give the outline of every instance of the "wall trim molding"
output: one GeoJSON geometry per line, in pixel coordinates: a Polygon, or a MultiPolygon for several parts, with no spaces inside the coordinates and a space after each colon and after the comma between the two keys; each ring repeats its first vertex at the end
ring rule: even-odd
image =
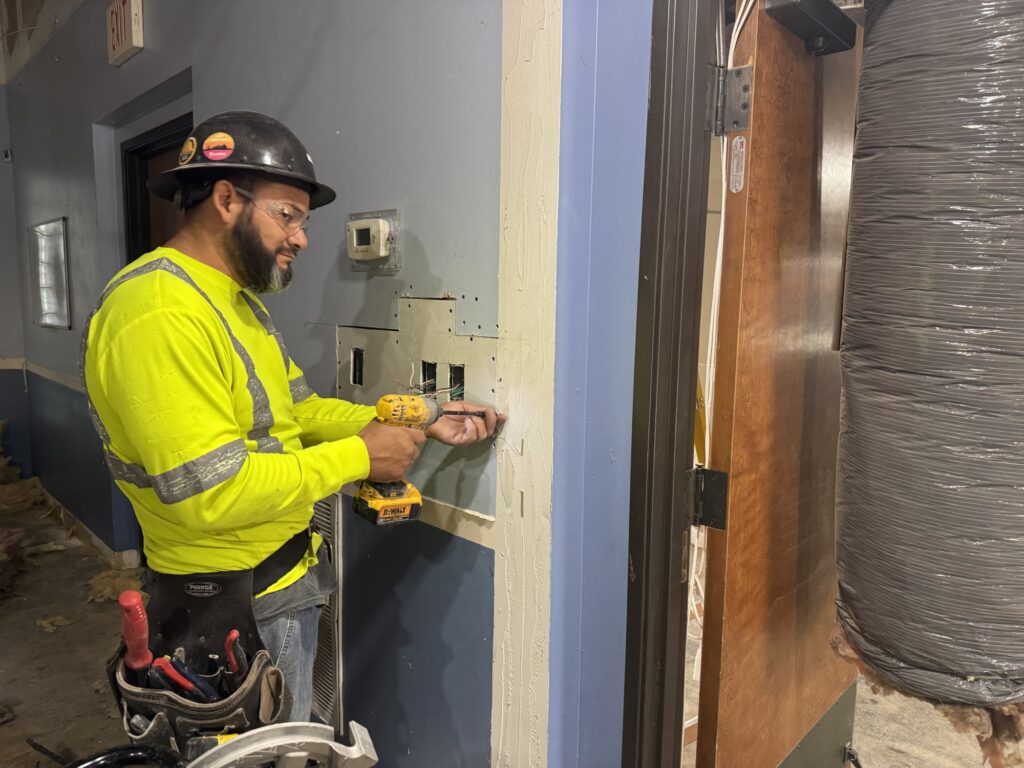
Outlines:
{"type": "Polygon", "coordinates": [[[26,373],[30,372],[44,378],[84,394],[86,393],[85,385],[81,377],[77,375],[62,373],[30,361],[23,357],[16,357],[4,358],[0,357],[0,370],[20,370],[26,373]]]}
{"type": "Polygon", "coordinates": [[[479,513],[453,506],[441,501],[424,497],[420,520],[452,535],[475,543],[490,550],[496,550],[495,531],[495,519],[479,513]]]}
{"type": "Polygon", "coordinates": [[[37,364],[30,361],[26,361],[25,367],[27,371],[74,390],[83,394],[87,392],[83,381],[80,376],[63,373],[53,370],[37,364]]]}
{"type": "Polygon", "coordinates": [[[539,768],[548,764],[551,612],[552,501],[555,370],[555,332],[559,202],[563,15],[562,0],[503,0],[502,9],[498,275],[499,326],[497,407],[510,416],[499,439],[495,519],[494,630],[491,729],[491,765],[495,768],[539,768]]]}
{"type": "MultiPolygon", "coordinates": [[[[429,497],[423,497],[423,504],[419,518],[420,522],[428,524],[451,535],[474,543],[492,551],[496,549],[496,543],[494,531],[495,519],[473,511],[457,507],[429,497]]],[[[358,486],[353,483],[342,487],[342,493],[351,499],[358,493],[358,486]]]]}

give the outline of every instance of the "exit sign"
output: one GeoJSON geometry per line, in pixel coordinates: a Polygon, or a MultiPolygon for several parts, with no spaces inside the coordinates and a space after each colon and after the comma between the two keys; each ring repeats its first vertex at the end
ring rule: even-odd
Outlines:
{"type": "Polygon", "coordinates": [[[122,64],[143,48],[143,33],[142,0],[115,0],[107,7],[107,50],[109,63],[116,66],[122,64]]]}

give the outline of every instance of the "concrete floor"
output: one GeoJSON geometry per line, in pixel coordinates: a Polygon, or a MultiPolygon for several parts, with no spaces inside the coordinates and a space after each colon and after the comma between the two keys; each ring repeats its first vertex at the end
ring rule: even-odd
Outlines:
{"type": "Polygon", "coordinates": [[[0,725],[0,767],[49,768],[57,764],[27,745],[26,740],[32,738],[67,761],[84,757],[110,746],[126,743],[121,734],[120,719],[105,678],[104,664],[118,646],[120,619],[116,601],[89,602],[89,594],[112,593],[117,586],[109,577],[124,577],[124,572],[108,573],[103,560],[60,528],[37,493],[22,484],[0,485],[0,527],[25,529],[22,543],[30,552],[9,592],[0,592],[0,681],[0,713],[9,710],[14,719],[0,725]]]}
{"type": "MultiPolygon", "coordinates": [[[[956,732],[947,719],[930,704],[895,693],[887,695],[875,694],[862,677],[858,682],[853,742],[864,768],[981,768],[984,762],[975,737],[956,732]]],[[[698,713],[699,682],[692,679],[697,643],[690,641],[688,645],[685,711],[687,719],[698,713]]],[[[682,768],[694,768],[696,759],[696,744],[691,744],[684,751],[682,768]]],[[[690,634],[697,634],[693,627],[690,634]]]]}
{"type": "MultiPolygon", "coordinates": [[[[0,528],[24,528],[23,544],[30,553],[11,590],[0,593],[0,681],[0,722],[6,706],[14,719],[0,725],[0,767],[46,768],[57,764],[27,746],[26,739],[33,739],[66,760],[80,758],[104,748],[124,743],[119,718],[104,676],[104,663],[117,646],[121,628],[115,595],[132,582],[134,573],[109,571],[98,556],[59,527],[37,490],[26,482],[0,486],[0,528]]],[[[898,695],[877,696],[861,681],[858,692],[854,742],[865,768],[972,768],[983,764],[974,737],[956,733],[944,717],[928,704],[898,695]]],[[[688,663],[687,716],[696,711],[698,684],[691,679],[695,643],[690,643],[688,663]]],[[[695,752],[693,744],[686,750],[683,767],[694,766],[695,752]]]]}

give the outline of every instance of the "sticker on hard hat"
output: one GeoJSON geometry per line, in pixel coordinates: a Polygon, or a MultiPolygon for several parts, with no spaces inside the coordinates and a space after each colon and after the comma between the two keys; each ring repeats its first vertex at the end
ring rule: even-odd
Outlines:
{"type": "Polygon", "coordinates": [[[178,160],[179,165],[184,165],[191,161],[195,154],[197,149],[197,143],[195,137],[189,137],[182,146],[178,160]]]}
{"type": "Polygon", "coordinates": [[[224,160],[232,154],[235,144],[233,137],[229,134],[224,132],[215,132],[206,138],[203,144],[203,153],[209,160],[216,161],[224,160]]]}

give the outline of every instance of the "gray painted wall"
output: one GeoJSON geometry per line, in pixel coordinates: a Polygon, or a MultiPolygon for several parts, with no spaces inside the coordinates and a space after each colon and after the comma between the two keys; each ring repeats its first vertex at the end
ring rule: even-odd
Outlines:
{"type": "MultiPolygon", "coordinates": [[[[17,244],[12,163],[0,163],[0,276],[0,358],[24,356],[21,297],[19,270],[16,248],[17,244]]],[[[11,147],[8,108],[8,86],[0,86],[0,149],[11,147]]]]}
{"type": "MultiPolygon", "coordinates": [[[[23,308],[26,357],[39,365],[63,373],[77,374],[80,337],[85,320],[106,282],[120,266],[120,252],[113,252],[104,236],[112,222],[98,217],[94,168],[93,124],[188,66],[191,51],[185,40],[193,13],[174,13],[177,3],[147,2],[146,36],[149,49],[118,69],[107,65],[105,51],[105,1],[89,0],[59,29],[41,53],[8,85],[12,142],[18,148],[14,174],[18,229],[19,257],[24,265],[26,249],[25,229],[29,224],[63,215],[67,217],[68,253],[73,328],[69,331],[39,328],[28,319],[31,301],[23,308]]],[[[22,269],[22,295],[29,295],[28,270],[22,269]]]]}
{"type": "Polygon", "coordinates": [[[396,291],[425,296],[467,295],[458,308],[460,327],[490,336],[496,333],[500,78],[500,0],[447,0],[428,3],[308,1],[300,6],[266,0],[235,0],[216,3],[150,0],[145,4],[146,49],[117,69],[105,63],[104,0],[87,0],[10,86],[11,132],[18,147],[15,181],[21,251],[25,225],[61,215],[68,217],[73,330],[57,331],[25,325],[27,358],[65,374],[77,372],[77,346],[83,323],[106,281],[121,265],[121,254],[110,246],[111,215],[97,216],[93,123],[104,121],[121,107],[191,66],[195,118],[232,107],[265,111],[285,121],[302,137],[317,164],[318,174],[339,190],[338,202],[316,214],[310,231],[311,247],[298,259],[294,288],[270,302],[274,318],[314,387],[325,395],[334,389],[334,324],[395,327],[396,291]],[[352,273],[338,256],[347,212],[398,206],[403,216],[403,271],[394,278],[352,273]]]}

